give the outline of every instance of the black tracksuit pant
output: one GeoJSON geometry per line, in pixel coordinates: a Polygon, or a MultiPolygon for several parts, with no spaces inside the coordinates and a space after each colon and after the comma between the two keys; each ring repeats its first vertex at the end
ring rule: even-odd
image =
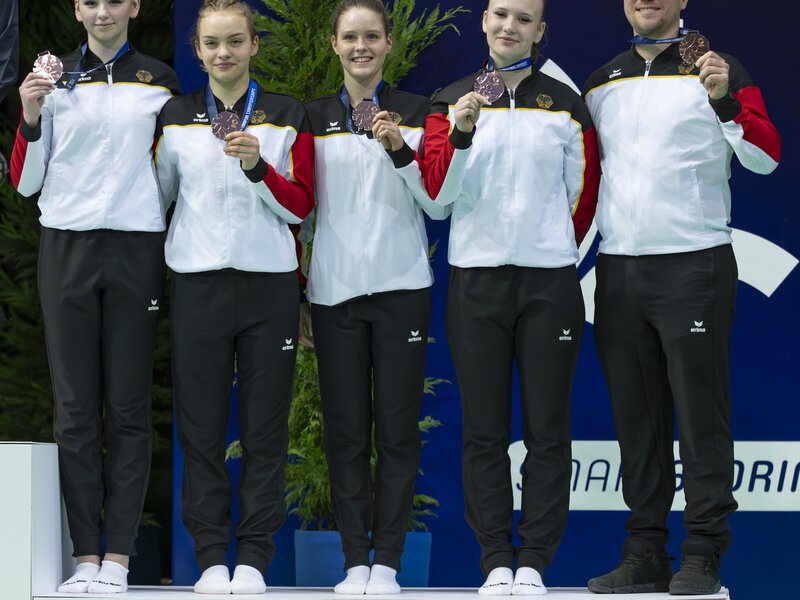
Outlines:
{"type": "Polygon", "coordinates": [[[580,348],[584,319],[584,304],[575,266],[549,269],[510,266],[483,268],[451,268],[447,310],[447,330],[462,401],[463,423],[462,468],[466,515],[481,547],[481,566],[485,575],[498,566],[512,568],[515,553],[512,543],[513,500],[510,471],[511,387],[513,364],[516,358],[521,390],[523,437],[527,452],[523,467],[522,490],[522,513],[518,528],[521,545],[516,551],[518,567],[533,567],[541,574],[549,566],[561,539],[568,515],[571,466],[570,399],[573,377],[580,348]]]}
{"type": "Polygon", "coordinates": [[[195,540],[196,559],[201,570],[224,563],[230,536],[231,483],[225,463],[226,438],[232,382],[236,366],[240,432],[243,456],[239,494],[240,519],[235,531],[238,547],[237,564],[252,566],[264,574],[276,550],[272,537],[284,521],[284,465],[288,442],[288,423],[299,319],[299,299],[296,273],[259,273],[227,270],[173,275],[171,303],[171,334],[174,394],[178,436],[184,455],[182,491],[183,522],[195,540]]]}
{"type": "Polygon", "coordinates": [[[412,503],[421,450],[418,423],[424,383],[424,367],[430,316],[430,289],[390,292],[360,297],[335,306],[312,305],[312,318],[323,406],[325,451],[329,467],[333,507],[345,554],[345,569],[360,565],[369,565],[369,551],[375,549],[374,562],[399,570],[412,503]],[[370,471],[371,438],[373,423],[377,462],[374,482],[370,471]]]}
{"type": "Polygon", "coordinates": [[[683,518],[689,533],[682,553],[720,556],[729,545],[731,536],[727,517],[738,507],[732,495],[733,471],[733,442],[730,429],[729,346],[738,273],[730,244],[698,252],[634,257],[599,254],[597,268],[595,336],[598,351],[610,392],[613,415],[621,452],[623,496],[632,513],[626,525],[631,538],[625,543],[632,548],[643,542],[657,554],[664,555],[668,536],[666,522],[675,493],[674,441],[674,411],[677,415],[680,452],[687,505],[683,518]]]}
{"type": "Polygon", "coordinates": [[[72,231],[42,228],[40,244],[38,282],[55,403],[54,437],[59,447],[60,478],[75,556],[100,554],[100,533],[107,535],[106,553],[132,554],[148,482],[151,454],[151,424],[150,401],[154,346],[164,279],[163,233],[127,232],[112,230],[72,231]],[[103,444],[108,453],[102,458],[103,444]]]}

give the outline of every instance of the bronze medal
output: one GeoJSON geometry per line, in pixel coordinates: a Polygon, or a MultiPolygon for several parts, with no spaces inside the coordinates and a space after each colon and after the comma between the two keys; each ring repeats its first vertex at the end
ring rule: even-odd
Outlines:
{"type": "Polygon", "coordinates": [[[352,115],[354,125],[360,130],[371,130],[372,128],[374,116],[379,112],[376,104],[369,100],[364,100],[354,107],[352,115]]]}
{"type": "Polygon", "coordinates": [[[211,125],[213,135],[219,139],[224,141],[228,134],[239,130],[240,126],[240,122],[239,117],[234,113],[228,110],[221,112],[212,120],[211,125]]]}
{"type": "Polygon", "coordinates": [[[707,39],[699,33],[694,32],[686,35],[681,41],[679,47],[679,53],[685,64],[693,65],[704,55],[710,50],[710,45],[707,39]]]}
{"type": "Polygon", "coordinates": [[[398,113],[390,110],[389,114],[389,118],[394,124],[398,125],[403,121],[402,116],[398,113]]]}
{"type": "Polygon", "coordinates": [[[32,71],[35,73],[43,73],[50,77],[53,83],[57,82],[63,74],[63,63],[57,56],[53,55],[49,51],[39,55],[34,63],[32,71]]]}
{"type": "Polygon", "coordinates": [[[501,98],[505,91],[505,85],[503,79],[493,71],[487,71],[477,77],[474,86],[474,91],[479,94],[485,97],[490,104],[501,98]]]}

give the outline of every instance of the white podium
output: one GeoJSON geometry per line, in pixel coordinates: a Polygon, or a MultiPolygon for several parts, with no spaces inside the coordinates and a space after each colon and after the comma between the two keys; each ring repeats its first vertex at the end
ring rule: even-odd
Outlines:
{"type": "Polygon", "coordinates": [[[61,581],[62,573],[70,571],[72,549],[63,512],[60,492],[57,448],[55,444],[0,442],[0,551],[0,579],[4,586],[3,600],[31,600],[34,596],[54,593],[61,581]]]}

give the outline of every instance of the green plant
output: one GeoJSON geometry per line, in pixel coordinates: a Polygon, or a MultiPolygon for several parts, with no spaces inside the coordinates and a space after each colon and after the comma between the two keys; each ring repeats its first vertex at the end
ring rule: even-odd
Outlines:
{"type": "MultiPolygon", "coordinates": [[[[331,16],[339,0],[262,0],[266,12],[256,15],[256,24],[261,36],[260,50],[252,62],[258,81],[268,89],[307,101],[336,92],[342,84],[341,65],[331,49],[331,16]]],[[[459,32],[453,21],[458,15],[470,11],[460,6],[444,10],[437,5],[429,12],[424,10],[414,17],[416,0],[394,0],[389,7],[390,19],[393,25],[393,48],[384,66],[384,78],[395,85],[416,65],[421,53],[449,29],[459,32]]]]}

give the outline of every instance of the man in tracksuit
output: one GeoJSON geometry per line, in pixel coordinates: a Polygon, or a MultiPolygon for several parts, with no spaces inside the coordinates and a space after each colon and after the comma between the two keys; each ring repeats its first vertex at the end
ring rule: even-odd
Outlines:
{"type": "Polygon", "coordinates": [[[633,46],[593,73],[583,91],[599,136],[603,171],[596,222],[603,237],[597,264],[595,340],[611,396],[612,411],[621,449],[623,494],[631,511],[620,565],[608,574],[589,580],[589,590],[600,593],[669,592],[673,594],[709,594],[720,590],[719,562],[731,539],[727,517],[738,507],[733,497],[733,443],[730,426],[729,345],[738,273],[731,245],[729,167],[732,153],[749,170],[766,175],[778,166],[781,139],[768,117],[761,93],[735,58],[711,51],[693,57],[680,50],[687,31],[680,28],[680,14],[689,0],[624,0],[625,13],[634,30],[633,46]],[[668,552],[666,523],[675,491],[673,409],[677,414],[686,499],[684,521],[689,535],[683,544],[681,569],[673,576],[668,552]]]}

